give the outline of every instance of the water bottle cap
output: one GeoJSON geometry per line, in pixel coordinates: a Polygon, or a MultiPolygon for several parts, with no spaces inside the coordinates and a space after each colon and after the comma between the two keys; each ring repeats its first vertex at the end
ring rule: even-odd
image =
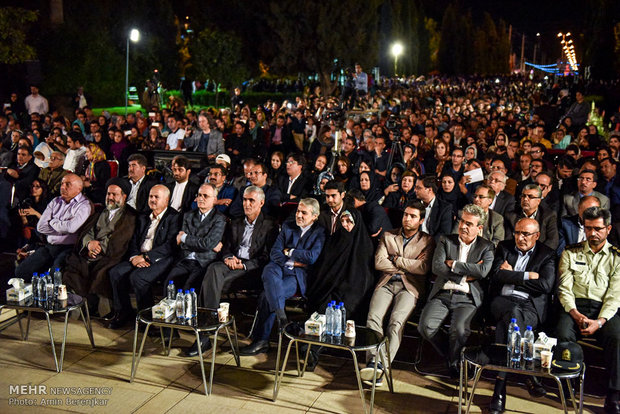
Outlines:
{"type": "Polygon", "coordinates": [[[514,329],[515,332],[518,332],[519,331],[519,327],[517,326],[515,326],[514,329]]]}
{"type": "Polygon", "coordinates": [[[182,289],[178,289],[178,293],[183,293],[183,290],[182,289]]]}
{"type": "Polygon", "coordinates": [[[189,294],[190,292],[191,291],[187,290],[186,289],[185,294],[189,294]]]}
{"type": "Polygon", "coordinates": [[[190,292],[194,293],[195,292],[195,288],[191,288],[190,291],[190,292]]]}
{"type": "Polygon", "coordinates": [[[344,307],[344,303],[341,301],[339,304],[339,306],[344,307]]]}
{"type": "Polygon", "coordinates": [[[511,321],[511,323],[516,323],[517,319],[516,321],[516,318],[512,318],[511,321]]]}
{"type": "Polygon", "coordinates": [[[55,270],[56,271],[60,271],[60,268],[57,267],[55,270]]]}
{"type": "Polygon", "coordinates": [[[38,277],[38,273],[34,272],[36,273],[33,273],[33,277],[38,277]]]}
{"type": "Polygon", "coordinates": [[[526,330],[531,331],[532,330],[532,326],[529,326],[529,324],[526,328],[526,330]]]}
{"type": "Polygon", "coordinates": [[[173,285],[174,284],[173,280],[170,280],[169,283],[169,285],[173,285]]]}

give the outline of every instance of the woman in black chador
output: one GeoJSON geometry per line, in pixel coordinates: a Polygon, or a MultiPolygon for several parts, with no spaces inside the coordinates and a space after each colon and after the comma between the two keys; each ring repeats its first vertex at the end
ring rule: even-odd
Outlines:
{"type": "Polygon", "coordinates": [[[351,208],[342,213],[340,218],[342,226],[329,238],[324,247],[322,256],[314,271],[307,293],[310,310],[324,313],[327,304],[333,300],[337,303],[344,302],[347,315],[347,319],[354,319],[359,324],[365,324],[367,315],[367,308],[374,281],[373,271],[374,267],[374,250],[372,242],[363,223],[361,214],[355,209],[351,208]]]}

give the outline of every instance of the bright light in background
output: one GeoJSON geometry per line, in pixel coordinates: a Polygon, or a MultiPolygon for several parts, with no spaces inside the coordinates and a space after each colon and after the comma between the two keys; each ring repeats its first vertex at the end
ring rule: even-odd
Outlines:
{"type": "Polygon", "coordinates": [[[404,49],[402,44],[399,42],[397,42],[393,44],[391,50],[392,54],[396,57],[400,56],[403,52],[404,49]]]}
{"type": "Polygon", "coordinates": [[[138,42],[140,38],[140,34],[139,30],[135,29],[133,29],[130,31],[130,35],[129,37],[132,42],[138,42]]]}

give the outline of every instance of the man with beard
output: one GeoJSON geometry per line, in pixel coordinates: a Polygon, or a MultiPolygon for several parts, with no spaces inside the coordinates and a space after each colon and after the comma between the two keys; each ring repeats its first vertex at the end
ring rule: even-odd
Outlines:
{"type": "Polygon", "coordinates": [[[131,188],[128,183],[120,178],[113,178],[106,183],[106,205],[104,210],[100,213],[92,215],[87,221],[82,229],[74,250],[68,258],[63,275],[63,282],[78,294],[87,297],[91,315],[96,315],[99,301],[99,295],[111,299],[112,295],[108,274],[108,270],[120,262],[127,249],[132,236],[135,225],[135,211],[125,203],[131,188]]]}
{"type": "Polygon", "coordinates": [[[172,161],[172,170],[174,182],[167,184],[167,186],[171,193],[170,206],[179,212],[183,213],[191,210],[191,207],[198,189],[198,184],[194,183],[190,176],[191,172],[189,160],[183,156],[175,156],[172,161]]]}
{"type": "Polygon", "coordinates": [[[240,350],[240,355],[246,356],[269,352],[269,336],[276,318],[280,329],[284,327],[288,322],[284,307],[286,299],[290,298],[298,291],[303,295],[306,291],[307,268],[316,262],[322,250],[325,240],[325,233],[323,227],[316,223],[320,212],[320,205],[315,199],[303,198],[299,203],[295,217],[295,224],[289,223],[284,223],[270,254],[271,261],[264,267],[262,275],[264,290],[259,299],[257,316],[252,336],[252,343],[240,350]]]}
{"type": "Polygon", "coordinates": [[[583,212],[584,226],[587,240],[567,247],[561,258],[559,268],[560,279],[558,290],[558,297],[563,310],[559,315],[556,334],[559,342],[566,341],[574,342],[583,337],[594,337],[602,346],[609,374],[607,395],[604,408],[607,413],[620,413],[620,371],[619,367],[620,345],[620,319],[618,315],[620,283],[620,250],[609,243],[607,239],[611,230],[611,215],[609,211],[598,207],[590,207],[583,212]]]}
{"type": "Polygon", "coordinates": [[[227,215],[233,200],[237,194],[237,191],[235,187],[227,183],[227,172],[226,168],[220,165],[212,165],[207,176],[208,182],[215,186],[217,190],[217,200],[215,200],[215,208],[220,212],[227,215]]]}

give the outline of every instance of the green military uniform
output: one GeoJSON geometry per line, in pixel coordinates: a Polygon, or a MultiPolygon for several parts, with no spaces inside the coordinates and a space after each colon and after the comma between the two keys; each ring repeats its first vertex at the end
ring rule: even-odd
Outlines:
{"type": "Polygon", "coordinates": [[[559,317],[557,328],[558,341],[576,341],[580,336],[580,329],[569,314],[570,310],[575,309],[590,319],[606,318],[606,323],[592,335],[601,342],[605,353],[605,358],[610,365],[609,390],[620,390],[620,318],[617,314],[620,303],[620,249],[613,246],[607,241],[602,249],[595,254],[591,249],[588,242],[585,241],[574,245],[568,246],[562,255],[559,267],[560,279],[558,290],[559,301],[564,310],[559,317]]]}

